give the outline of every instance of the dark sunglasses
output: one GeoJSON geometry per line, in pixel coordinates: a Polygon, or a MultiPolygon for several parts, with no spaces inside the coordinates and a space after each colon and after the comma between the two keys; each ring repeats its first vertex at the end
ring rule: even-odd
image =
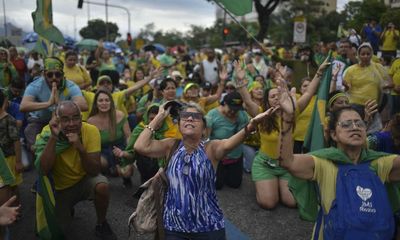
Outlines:
{"type": "Polygon", "coordinates": [[[344,129],[348,129],[356,127],[358,128],[365,129],[366,127],[366,126],[365,122],[359,119],[355,120],[348,120],[340,122],[338,122],[338,125],[344,129]]]}
{"type": "Polygon", "coordinates": [[[63,75],[62,72],[56,71],[54,72],[46,72],[46,76],[49,78],[53,78],[55,76],[57,78],[63,77],[61,76],[63,75]]]}
{"type": "Polygon", "coordinates": [[[179,116],[181,120],[185,120],[189,119],[190,116],[193,120],[202,120],[203,116],[201,113],[197,112],[186,112],[184,111],[179,113],[179,116]]]}

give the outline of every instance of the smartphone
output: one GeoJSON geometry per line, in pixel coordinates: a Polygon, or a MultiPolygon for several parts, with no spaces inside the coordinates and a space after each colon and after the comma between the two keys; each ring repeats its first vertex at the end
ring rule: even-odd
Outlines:
{"type": "Polygon", "coordinates": [[[178,119],[179,115],[179,113],[183,105],[183,104],[177,101],[173,100],[168,102],[167,102],[164,107],[165,111],[166,110],[169,108],[170,108],[170,114],[173,119],[178,119]]]}

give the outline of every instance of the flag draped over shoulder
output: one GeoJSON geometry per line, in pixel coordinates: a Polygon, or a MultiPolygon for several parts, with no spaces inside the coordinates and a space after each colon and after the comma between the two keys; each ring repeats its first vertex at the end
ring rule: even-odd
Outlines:
{"type": "Polygon", "coordinates": [[[251,12],[252,10],[253,3],[252,0],[214,0],[215,2],[220,3],[229,11],[235,15],[238,16],[242,16],[246,14],[251,12]]]}
{"type": "MultiPolygon", "coordinates": [[[[48,141],[51,134],[49,126],[46,126],[42,131],[37,137],[36,141],[35,146],[36,155],[35,166],[39,174],[37,183],[36,204],[36,230],[38,234],[40,239],[45,240],[61,240],[65,239],[62,231],[60,227],[57,223],[55,213],[55,208],[54,185],[52,181],[51,176],[47,176],[43,174],[40,166],[40,158],[45,147],[48,141]]],[[[58,140],[56,146],[56,154],[59,154],[70,146],[68,142],[58,140]]]]}
{"type": "Polygon", "coordinates": [[[0,147],[0,178],[3,184],[6,185],[11,185],[15,183],[15,178],[8,165],[5,157],[3,152],[0,147]]]}
{"type": "MultiPolygon", "coordinates": [[[[324,148],[324,124],[326,109],[326,104],[328,100],[332,70],[332,64],[330,64],[323,74],[315,101],[316,101],[313,111],[309,126],[304,142],[304,147],[311,151],[315,151],[324,148]]],[[[301,218],[308,221],[315,221],[318,213],[318,197],[315,183],[311,181],[299,179],[294,177],[289,182],[289,187],[293,194],[296,200],[301,218]]],[[[332,58],[331,53],[329,53],[329,61],[331,62],[332,58]]]]}
{"type": "MultiPolygon", "coordinates": [[[[52,10],[52,0],[37,0],[37,7],[35,11],[36,12],[32,12],[32,16],[34,24],[34,31],[40,36],[38,40],[36,47],[40,49],[41,45],[44,43],[43,39],[53,42],[59,44],[64,44],[64,38],[62,34],[58,28],[53,25],[52,10]],[[40,37],[42,38],[41,41],[40,37]]],[[[43,47],[48,49],[48,46],[43,47]]]]}

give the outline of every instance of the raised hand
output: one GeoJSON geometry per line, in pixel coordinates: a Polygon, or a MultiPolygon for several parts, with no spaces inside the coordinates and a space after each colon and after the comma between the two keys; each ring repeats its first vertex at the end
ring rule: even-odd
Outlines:
{"type": "Polygon", "coordinates": [[[294,114],[295,110],[296,102],[296,89],[294,88],[293,87],[289,93],[289,91],[287,86],[285,82],[281,79],[277,81],[277,82],[279,94],[279,99],[280,107],[285,113],[290,114],[294,114]]]}
{"type": "Polygon", "coordinates": [[[12,205],[16,200],[17,196],[13,196],[1,206],[0,207],[0,225],[2,226],[6,226],[12,224],[16,219],[19,214],[20,206],[14,207],[12,207],[12,205]]]}
{"type": "Polygon", "coordinates": [[[220,70],[219,75],[219,77],[221,81],[221,82],[225,82],[228,78],[228,73],[225,67],[224,67],[220,70]]]}
{"type": "Polygon", "coordinates": [[[61,132],[61,128],[59,120],[54,112],[53,113],[52,117],[49,123],[49,125],[51,132],[52,135],[57,138],[58,137],[60,132],[61,132]]]}
{"type": "Polygon", "coordinates": [[[364,120],[368,122],[372,120],[373,115],[377,112],[378,112],[378,105],[375,99],[370,99],[365,102],[364,111],[365,113],[364,120]]]}
{"type": "Polygon", "coordinates": [[[261,113],[260,113],[250,120],[248,125],[251,130],[255,130],[258,124],[260,124],[263,120],[264,119],[271,116],[275,111],[279,109],[279,105],[278,107],[272,107],[261,113]]]}
{"type": "Polygon", "coordinates": [[[236,87],[241,86],[246,83],[244,81],[246,73],[244,69],[242,67],[242,63],[238,61],[234,61],[233,64],[235,72],[236,78],[235,77],[236,87]]]}

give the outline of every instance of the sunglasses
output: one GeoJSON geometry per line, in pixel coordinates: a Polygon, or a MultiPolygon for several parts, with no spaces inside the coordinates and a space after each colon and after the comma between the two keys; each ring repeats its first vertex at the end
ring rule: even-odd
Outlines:
{"type": "Polygon", "coordinates": [[[338,122],[338,125],[344,129],[351,129],[355,127],[358,128],[365,129],[366,127],[366,126],[365,122],[359,119],[355,120],[348,120],[340,122],[338,122]]]}
{"type": "Polygon", "coordinates": [[[189,119],[190,116],[193,120],[202,120],[203,116],[201,113],[197,112],[181,112],[180,111],[179,116],[181,120],[185,120],[189,119]]]}
{"type": "Polygon", "coordinates": [[[46,71],[46,76],[49,78],[53,78],[55,76],[57,78],[63,77],[61,76],[63,75],[62,72],[58,71],[56,71],[52,72],[48,71],[47,73],[46,71]]]}

